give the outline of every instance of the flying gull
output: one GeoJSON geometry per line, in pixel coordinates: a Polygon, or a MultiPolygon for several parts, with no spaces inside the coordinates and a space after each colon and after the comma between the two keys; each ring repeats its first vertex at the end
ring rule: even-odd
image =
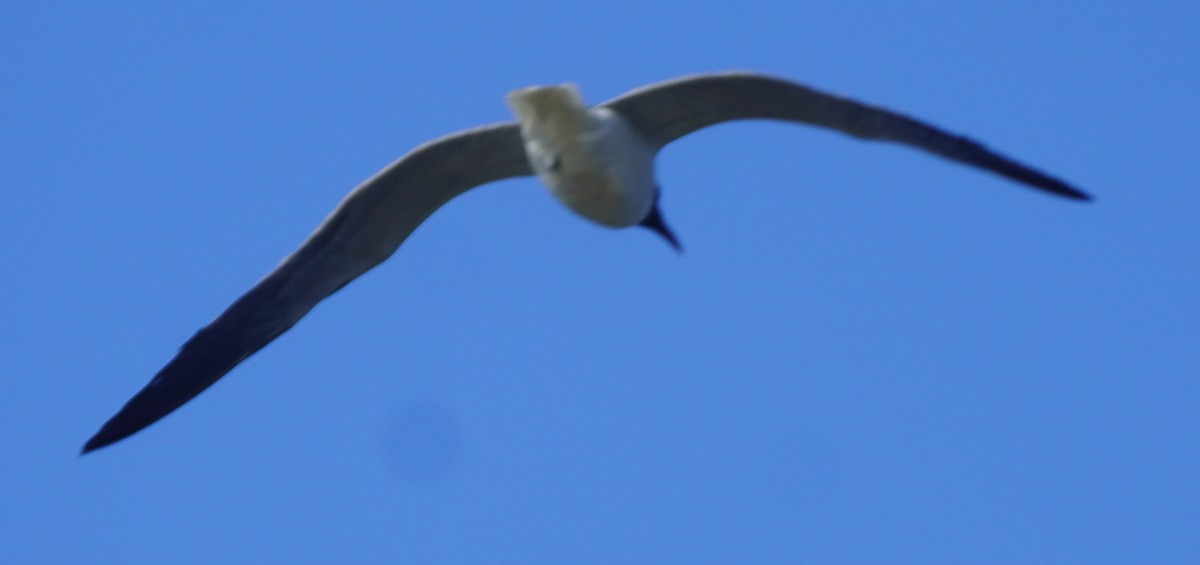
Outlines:
{"type": "Polygon", "coordinates": [[[459,132],[422,144],[355,188],[293,253],[215,319],[186,342],[170,362],[84,445],[84,453],[112,444],[147,427],[196,396],[250,356],[289,329],[321,301],[388,258],[413,231],[439,207],[473,187],[509,178],[536,174],[558,200],[582,217],[611,228],[643,226],[656,232],[678,251],[681,245],[660,214],[654,165],[657,152],[670,142],[703,128],[731,120],[772,119],[822,126],[863,139],[896,142],[992,172],[1037,189],[1076,200],[1088,200],[1090,196],[1064,182],[990,150],[980,144],[906,116],[781,79],[750,73],[696,75],[649,85],[589,109],[573,83],[513,90],[506,99],[518,120],[459,132]]]}

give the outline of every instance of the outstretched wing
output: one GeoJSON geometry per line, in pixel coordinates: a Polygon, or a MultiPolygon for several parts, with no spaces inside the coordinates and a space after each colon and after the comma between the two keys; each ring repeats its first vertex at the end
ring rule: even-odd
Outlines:
{"type": "Polygon", "coordinates": [[[798,122],[834,129],[859,138],[895,142],[921,149],[961,163],[984,169],[1036,188],[1073,199],[1088,200],[1088,195],[1060,180],[994,152],[970,139],[949,133],[906,116],[777,78],[747,73],[730,73],[692,76],[664,82],[637,89],[603,104],[626,118],[654,147],[659,148],[691,132],[726,121],[746,119],[774,119],[798,122]]]}
{"type": "Polygon", "coordinates": [[[473,187],[500,179],[531,174],[516,123],[505,123],[462,132],[433,141],[415,149],[354,189],[296,251],[213,321],[187,341],[173,359],[84,445],[83,453],[114,443],[148,426],[199,394],[241,362],[293,326],[318,303],[390,256],[419,225],[443,204],[473,187]]]}

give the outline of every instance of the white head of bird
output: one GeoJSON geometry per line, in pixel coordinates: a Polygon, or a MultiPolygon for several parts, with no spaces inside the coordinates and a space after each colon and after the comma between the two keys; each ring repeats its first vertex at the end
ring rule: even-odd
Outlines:
{"type": "Polygon", "coordinates": [[[587,108],[576,85],[567,83],[562,85],[529,87],[515,90],[507,94],[507,101],[519,121],[524,146],[532,169],[556,198],[577,214],[605,226],[620,228],[641,224],[652,212],[656,198],[654,167],[655,150],[621,117],[608,108],[587,108]]]}

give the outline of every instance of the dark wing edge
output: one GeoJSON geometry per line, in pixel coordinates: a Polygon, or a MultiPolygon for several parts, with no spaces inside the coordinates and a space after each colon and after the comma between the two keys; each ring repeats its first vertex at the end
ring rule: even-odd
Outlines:
{"type": "Polygon", "coordinates": [[[288,330],[322,300],[389,257],[420,224],[444,204],[469,189],[493,181],[531,174],[517,126],[512,122],[465,131],[432,141],[407,154],[355,188],[293,254],[182,346],[175,356],[84,445],[83,454],[124,439],[156,422],[208,388],[244,360],[288,330]]]}
{"type": "Polygon", "coordinates": [[[1091,200],[1089,195],[1063,181],[993,151],[979,143],[887,109],[875,107],[796,83],[764,75],[738,72],[732,73],[697,75],[651,85],[637,89],[603,104],[626,118],[656,149],[697,130],[726,121],[749,119],[772,119],[798,122],[837,130],[862,139],[895,142],[927,151],[951,160],[983,169],[1016,181],[1057,195],[1079,200],[1091,200]]]}

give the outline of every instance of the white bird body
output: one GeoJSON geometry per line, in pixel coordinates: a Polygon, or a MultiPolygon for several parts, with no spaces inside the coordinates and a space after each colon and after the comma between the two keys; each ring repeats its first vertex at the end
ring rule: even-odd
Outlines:
{"type": "Polygon", "coordinates": [[[693,75],[641,88],[589,109],[574,85],[525,88],[510,92],[508,101],[519,120],[450,134],[417,147],[355,188],[293,253],[180,348],[179,352],[84,445],[84,453],[114,443],[147,427],[198,395],[248,357],[287,331],[320,302],[388,258],[423,221],[444,204],[471,188],[503,179],[536,174],[556,198],[574,212],[601,225],[617,228],[639,225],[656,231],[679,251],[679,243],[660,217],[654,157],[664,145],[697,130],[732,120],[764,119],[816,125],[863,139],[900,143],[1061,196],[1086,201],[1089,196],[1064,182],[997,153],[973,141],[903,115],[778,78],[750,73],[693,75]]]}
{"type": "Polygon", "coordinates": [[[586,218],[604,226],[620,228],[636,225],[647,217],[655,201],[654,149],[618,114],[605,107],[587,108],[574,84],[515,89],[506,98],[518,119],[525,150],[532,169],[554,196],[571,210],[586,218]]]}

